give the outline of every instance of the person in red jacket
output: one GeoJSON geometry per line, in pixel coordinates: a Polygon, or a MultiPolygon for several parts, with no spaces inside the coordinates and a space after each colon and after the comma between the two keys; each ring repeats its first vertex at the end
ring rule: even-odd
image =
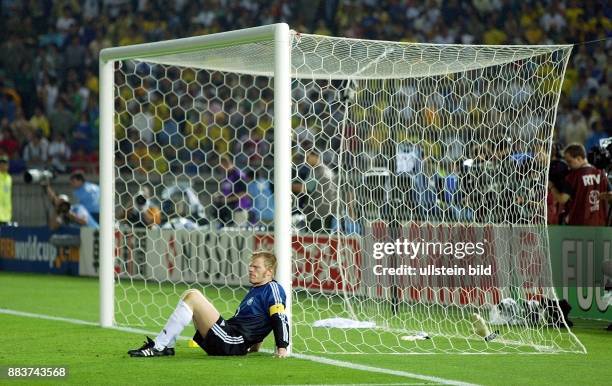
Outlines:
{"type": "Polygon", "coordinates": [[[558,202],[566,205],[567,213],[565,219],[565,223],[569,225],[579,225],[602,226],[606,226],[607,210],[606,196],[611,189],[605,173],[601,170],[589,164],[586,158],[586,152],[584,146],[580,144],[570,144],[564,150],[564,158],[569,167],[570,171],[565,178],[563,186],[560,191],[553,187],[553,193],[558,202]]]}
{"type": "Polygon", "coordinates": [[[2,138],[0,141],[0,148],[9,158],[13,158],[19,153],[20,145],[18,141],[15,137],[13,130],[9,127],[4,127],[2,134],[2,138]]]}

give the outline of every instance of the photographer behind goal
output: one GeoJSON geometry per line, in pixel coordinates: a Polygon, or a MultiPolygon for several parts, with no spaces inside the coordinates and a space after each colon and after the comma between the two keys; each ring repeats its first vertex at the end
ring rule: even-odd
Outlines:
{"type": "Polygon", "coordinates": [[[86,226],[94,228],[99,228],[98,224],[93,218],[87,209],[82,204],[71,204],[68,196],[64,194],[57,195],[47,181],[40,183],[46,191],[47,195],[51,201],[52,207],[51,215],[49,217],[49,226],[53,231],[63,226],[72,227],[79,227],[86,226]]]}

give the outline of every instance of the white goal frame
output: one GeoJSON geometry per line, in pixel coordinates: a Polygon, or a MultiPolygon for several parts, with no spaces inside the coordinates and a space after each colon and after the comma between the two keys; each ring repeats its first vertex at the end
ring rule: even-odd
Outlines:
{"type": "MultiPolygon", "coordinates": [[[[343,304],[347,304],[346,312],[351,319],[359,320],[370,315],[367,312],[375,306],[376,313],[380,304],[391,300],[394,317],[398,309],[399,301],[405,301],[410,306],[413,299],[417,307],[413,308],[417,314],[421,304],[420,296],[409,299],[401,295],[399,283],[394,279],[381,281],[372,275],[359,278],[365,280],[360,293],[354,292],[352,298],[346,285],[344,264],[372,273],[372,266],[358,264],[359,260],[341,257],[341,251],[334,257],[339,266],[342,288],[333,293],[329,288],[309,288],[297,279],[300,277],[299,261],[309,262],[310,257],[300,258],[294,248],[294,237],[301,234],[300,228],[316,235],[326,231],[330,237],[333,232],[338,240],[350,240],[351,234],[368,234],[373,237],[363,238],[363,250],[372,250],[370,242],[385,238],[395,239],[399,231],[385,222],[385,211],[395,211],[392,204],[377,212],[364,207],[356,216],[358,225],[364,228],[356,232],[343,229],[342,216],[354,216],[341,207],[341,193],[354,188],[345,198],[347,209],[350,202],[359,200],[352,195],[361,191],[354,187],[369,184],[365,179],[355,185],[356,177],[345,172],[347,182],[342,180],[342,165],[359,172],[377,169],[378,156],[391,163],[393,156],[382,150],[384,141],[397,145],[409,139],[395,135],[386,121],[394,108],[401,114],[399,107],[404,103],[402,97],[418,93],[423,99],[414,105],[415,111],[423,114],[420,120],[414,119],[414,127],[424,130],[429,124],[433,128],[436,124],[433,117],[431,122],[426,114],[431,104],[435,106],[437,97],[449,100],[456,110],[478,112],[478,122],[474,123],[474,133],[462,142],[457,138],[435,137],[433,143],[420,136],[418,141],[432,145],[456,141],[462,149],[470,149],[474,136],[480,138],[480,129],[494,128],[508,123],[507,129],[518,133],[516,139],[514,135],[482,136],[492,144],[490,157],[499,157],[515,148],[505,142],[523,143],[526,135],[535,142],[529,147],[535,154],[533,164],[523,171],[513,164],[491,164],[504,166],[500,174],[506,178],[493,180],[498,185],[518,174],[523,178],[533,170],[540,184],[530,190],[537,192],[531,202],[538,203],[538,208],[526,210],[525,214],[521,207],[519,217],[496,217],[495,208],[509,209],[509,207],[492,203],[490,212],[481,212],[477,216],[475,208],[484,207],[490,202],[474,198],[474,207],[469,203],[463,207],[463,200],[458,208],[452,200],[438,207],[428,206],[426,197],[417,202],[406,203],[410,221],[422,219],[423,224],[446,224],[448,220],[457,217],[460,224],[463,216],[452,211],[467,209],[475,213],[468,215],[470,225],[488,224],[533,225],[541,239],[535,241],[542,248],[545,260],[543,278],[541,285],[549,290],[551,286],[545,280],[552,278],[545,220],[546,210],[542,199],[546,188],[544,177],[549,164],[536,155],[546,154],[552,142],[552,132],[564,73],[569,59],[571,45],[518,46],[438,45],[341,38],[302,34],[291,30],[285,22],[209,35],[104,49],[100,52],[100,185],[101,185],[100,233],[99,233],[100,325],[108,328],[121,324],[122,309],[121,291],[125,288],[137,288],[131,280],[134,277],[146,281],[148,276],[139,272],[137,276],[131,276],[132,271],[123,276],[121,267],[117,268],[116,248],[121,248],[121,241],[117,240],[119,220],[116,218],[116,209],[126,200],[119,181],[123,182],[121,151],[130,152],[117,145],[117,140],[122,138],[116,131],[131,125],[130,116],[133,118],[138,110],[142,113],[149,107],[135,96],[125,96],[138,88],[136,81],[147,82],[147,77],[133,70],[138,63],[158,63],[167,71],[174,67],[266,78],[266,84],[263,87],[255,83],[253,88],[259,89],[259,99],[265,99],[266,108],[273,105],[273,112],[266,111],[266,127],[273,126],[273,136],[266,136],[268,148],[272,150],[266,154],[273,156],[273,163],[265,163],[268,173],[271,165],[273,167],[274,217],[273,218],[274,251],[278,260],[276,279],[287,294],[286,311],[293,338],[292,343],[294,353],[302,349],[298,340],[303,337],[303,345],[308,350],[314,346],[308,347],[313,340],[318,344],[319,333],[325,335],[320,342],[329,341],[332,333],[327,330],[315,333],[316,322],[312,325],[301,315],[311,315],[303,310],[303,304],[309,304],[298,299],[303,288],[309,296],[311,289],[318,290],[324,299],[342,294],[343,304]],[[328,203],[315,210],[305,205],[302,214],[294,215],[292,184],[296,178],[294,166],[302,161],[304,165],[315,163],[309,155],[326,156],[331,166],[336,162],[339,170],[336,182],[334,179],[335,171],[323,163],[319,170],[320,181],[329,181],[330,190],[335,190],[335,195],[327,192],[324,187],[315,191],[306,187],[307,183],[303,179],[303,190],[328,203]],[[344,109],[342,119],[333,116],[335,120],[324,128],[331,127],[338,130],[341,142],[333,144],[329,133],[324,130],[314,133],[308,125],[317,127],[306,118],[309,115],[304,112],[320,101],[328,106],[341,103],[344,109]],[[345,145],[345,135],[361,138],[369,136],[358,123],[365,123],[366,129],[377,128],[394,136],[375,135],[372,130],[372,141],[380,144],[365,145],[369,139],[353,148],[345,145]],[[354,159],[365,162],[343,162],[342,155],[348,148],[348,154],[362,145],[362,157],[354,159]],[[519,117],[528,117],[536,109],[542,109],[546,114],[535,114],[537,120],[524,119],[509,125],[507,118],[515,112],[519,117]],[[372,220],[375,218],[385,224],[384,236],[374,236],[374,229],[380,223],[364,222],[358,219],[372,220]],[[304,146],[303,153],[294,154],[293,150],[311,140],[314,152],[309,152],[304,146]],[[451,89],[446,95],[437,89],[438,85],[443,88],[456,81],[459,89],[451,89]],[[317,147],[339,147],[339,152],[319,153],[317,147]],[[330,138],[323,146],[316,143],[316,134],[330,138]],[[134,102],[134,107],[122,112],[122,103],[134,102]],[[472,91],[467,92],[464,99],[460,88],[467,84],[472,91]],[[481,84],[483,88],[493,88],[495,92],[485,91],[475,96],[481,84]],[[120,280],[125,276],[129,280],[123,288],[120,280]],[[323,220],[335,220],[335,225],[325,224],[323,220]],[[420,79],[432,80],[436,85],[432,86],[420,79]],[[499,153],[495,144],[504,143],[499,153]],[[348,298],[357,299],[355,308],[348,298]],[[300,330],[304,324],[308,330],[303,334],[300,330]],[[349,106],[356,106],[351,116],[349,106]],[[378,104],[387,105],[390,109],[383,109],[378,104]],[[514,165],[513,173],[506,171],[514,165]],[[296,123],[302,115],[303,123],[296,123]],[[384,94],[381,99],[373,95],[384,94]],[[314,97],[307,93],[314,90],[314,97]],[[524,70],[514,71],[516,66],[524,70]],[[306,215],[314,213],[314,219],[306,215]],[[273,101],[269,100],[273,92],[273,101]],[[419,213],[428,215],[419,217],[419,213]],[[379,291],[378,295],[371,291],[379,291]]],[[[379,325],[374,325],[377,330],[370,334],[360,332],[355,346],[358,352],[364,344],[376,352],[385,352],[390,348],[403,352],[412,346],[403,346],[397,333],[407,328],[416,332],[431,328],[440,332],[440,335],[448,339],[466,339],[468,351],[479,350],[472,347],[470,340],[483,340],[465,314],[473,311],[470,307],[481,307],[472,315],[480,316],[484,306],[501,301],[486,299],[480,302],[466,303],[466,308],[457,307],[458,313],[455,318],[447,318],[452,323],[451,332],[443,331],[444,323],[436,320],[438,300],[441,306],[452,305],[446,298],[422,302],[428,313],[431,309],[436,317],[414,318],[411,313],[405,320],[386,319],[382,313],[379,325]],[[425,327],[422,320],[432,320],[431,327],[425,327]],[[380,343],[371,344],[368,339],[379,338],[380,343]],[[385,334],[395,334],[384,342],[385,334]],[[419,320],[411,325],[410,320],[419,320]],[[391,324],[395,321],[399,327],[391,324]]],[[[507,340],[499,339],[493,345],[502,344],[504,349],[511,346],[529,346],[538,351],[554,350],[566,351],[562,344],[571,345],[570,349],[585,352],[584,347],[568,329],[568,338],[560,336],[561,330],[567,327],[557,326],[551,334],[538,335],[544,328],[539,315],[534,323],[538,329],[526,329],[524,334],[513,332],[514,324],[507,323],[506,329],[512,333],[507,340]]],[[[511,276],[516,271],[511,259],[500,266],[507,279],[501,283],[511,289],[504,296],[512,301],[515,296],[521,301],[531,300],[531,292],[512,294],[513,282],[523,280],[523,276],[511,276]]],[[[472,125],[466,120],[465,124],[450,119],[463,119],[463,116],[450,115],[451,107],[444,107],[451,117],[448,121],[440,121],[439,127],[452,129],[472,125]]],[[[146,256],[161,256],[156,249],[140,250],[147,266],[161,267],[160,260],[147,260],[146,256]]],[[[132,309],[127,313],[136,317],[137,323],[142,323],[138,315],[144,313],[133,309],[133,305],[144,304],[145,312],[144,315],[149,315],[147,304],[139,300],[127,300],[132,309]]],[[[425,176],[426,168],[443,161],[430,155],[422,157],[422,170],[419,177],[425,176]]],[[[151,278],[154,281],[170,280],[173,283],[185,284],[191,281],[180,276],[156,276],[151,278]]],[[[497,246],[512,245],[515,234],[499,232],[498,237],[502,242],[497,246]]],[[[472,172],[477,177],[492,177],[490,164],[472,172]]],[[[191,79],[189,84],[202,87],[214,85],[209,79],[191,79]]],[[[479,147],[470,153],[475,160],[482,155],[487,163],[486,152],[479,147]]],[[[337,310],[329,305],[314,318],[326,317],[337,310]]],[[[193,112],[215,110],[201,104],[190,108],[193,112]]],[[[474,184],[474,189],[483,196],[493,191],[474,184]]],[[[392,202],[391,189],[384,185],[384,200],[392,202]]],[[[526,250],[528,262],[533,256],[539,257],[537,248],[526,250]]],[[[557,299],[553,287],[551,295],[543,290],[534,294],[557,299]]],[[[157,234],[147,235],[147,240],[164,241],[164,238],[157,234]]],[[[401,130],[410,128],[398,116],[396,120],[401,130]]],[[[351,332],[338,332],[350,345],[351,332]]],[[[263,227],[236,228],[246,231],[260,232],[263,227]]],[[[453,169],[458,167],[454,164],[459,158],[448,158],[454,162],[445,165],[453,169]]],[[[225,100],[240,99],[240,94],[222,97],[225,100]]],[[[164,94],[172,94],[158,83],[156,87],[164,94]]],[[[207,226],[198,227],[196,233],[214,229],[207,226]]],[[[180,95],[183,73],[174,95],[180,95]]],[[[378,205],[375,198],[363,197],[375,206],[378,205]]],[[[523,189],[522,183],[518,190],[511,184],[511,193],[523,189]]],[[[439,288],[446,288],[448,282],[441,280],[439,288]]],[[[547,306],[538,306],[543,316],[547,306]]],[[[331,107],[326,112],[332,121],[331,107]]],[[[525,319],[523,323],[529,326],[531,319],[525,319]]],[[[504,252],[501,257],[513,257],[504,252]]],[[[509,196],[496,193],[507,200],[509,196]]],[[[206,121],[200,115],[201,125],[206,121]]],[[[159,324],[159,320],[153,320],[153,325],[159,324]]],[[[245,248],[227,247],[228,250],[245,248]]],[[[171,120],[181,121],[172,115],[171,120]]],[[[169,171],[157,172],[160,176],[169,171]]],[[[412,114],[405,120],[412,121],[412,114]]],[[[456,347],[449,341],[454,352],[456,347]]],[[[379,181],[373,183],[378,186],[382,183],[379,181]]],[[[345,347],[339,345],[341,353],[345,347]]],[[[168,160],[175,157],[170,153],[168,160]]],[[[161,188],[166,182],[161,180],[161,188]]],[[[238,296],[234,292],[234,302],[238,296]]],[[[173,294],[178,295],[177,287],[173,294]]],[[[130,169],[132,174],[137,168],[130,169]]],[[[150,74],[152,80],[156,75],[150,74]]],[[[393,212],[394,217],[401,218],[393,212]]],[[[528,281],[531,287],[534,282],[528,281]]],[[[257,97],[247,97],[257,100],[257,97]]]]}
{"type": "Polygon", "coordinates": [[[114,281],[113,252],[115,247],[114,230],[115,221],[114,216],[115,199],[114,184],[114,68],[116,61],[154,56],[170,53],[182,53],[195,51],[199,49],[265,41],[274,41],[275,62],[274,71],[274,197],[276,209],[274,216],[274,247],[278,262],[278,266],[276,278],[286,291],[286,312],[291,326],[291,295],[292,291],[291,272],[291,51],[289,26],[285,23],[269,25],[222,33],[151,43],[105,49],[101,51],[99,60],[100,74],[100,175],[101,197],[100,230],[100,326],[105,327],[114,326],[114,281]]]}

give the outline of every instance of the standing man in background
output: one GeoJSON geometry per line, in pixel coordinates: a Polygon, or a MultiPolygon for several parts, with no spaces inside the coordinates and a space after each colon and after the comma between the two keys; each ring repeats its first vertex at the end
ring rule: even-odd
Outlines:
{"type": "Polygon", "coordinates": [[[302,185],[302,193],[307,194],[308,200],[303,210],[304,215],[306,216],[307,226],[311,232],[331,232],[336,207],[337,193],[337,187],[334,174],[330,167],[326,165],[322,162],[320,153],[314,146],[306,152],[305,160],[311,171],[309,177],[302,185]]]}
{"type": "Polygon", "coordinates": [[[245,225],[248,221],[248,214],[252,207],[252,199],[249,195],[247,190],[248,182],[248,176],[234,164],[233,159],[226,155],[220,156],[220,169],[221,179],[219,183],[220,192],[213,196],[213,203],[217,218],[223,226],[233,225],[245,225]]]}
{"type": "Polygon", "coordinates": [[[566,204],[567,212],[565,219],[566,225],[576,225],[605,226],[607,213],[607,193],[611,190],[608,184],[607,178],[604,172],[589,164],[586,158],[586,152],[584,146],[580,144],[570,144],[565,149],[563,153],[564,158],[570,170],[565,178],[564,185],[560,192],[553,186],[552,191],[556,200],[562,204],[566,204]]]}
{"type": "Polygon", "coordinates": [[[98,224],[84,206],[80,204],[71,204],[69,197],[65,194],[59,194],[58,196],[48,183],[44,185],[40,185],[45,188],[48,197],[52,204],[51,213],[48,219],[48,226],[53,232],[63,226],[79,228],[85,226],[97,229],[100,228],[98,224]]]}
{"type": "Polygon", "coordinates": [[[8,172],[9,166],[8,162],[8,158],[5,154],[0,157],[0,225],[6,225],[11,222],[12,218],[12,178],[8,172]]]}
{"type": "Polygon", "coordinates": [[[93,183],[86,181],[82,170],[74,170],[70,176],[70,183],[73,189],[73,194],[77,204],[83,205],[88,211],[96,222],[99,222],[100,200],[100,190],[99,186],[93,183]]]}

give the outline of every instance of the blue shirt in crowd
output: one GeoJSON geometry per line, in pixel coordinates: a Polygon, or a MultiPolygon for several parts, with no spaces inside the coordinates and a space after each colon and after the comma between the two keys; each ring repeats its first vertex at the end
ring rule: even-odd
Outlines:
{"type": "MultiPolygon", "coordinates": [[[[84,226],[95,228],[99,228],[98,224],[91,215],[89,211],[83,205],[77,204],[72,204],[70,210],[70,212],[74,215],[80,218],[85,218],[88,223],[84,226]]],[[[81,225],[72,222],[67,226],[81,227],[81,225]]]]}
{"type": "Polygon", "coordinates": [[[248,183],[248,192],[253,201],[253,211],[255,214],[255,219],[258,221],[272,221],[274,218],[274,196],[270,182],[270,181],[264,178],[259,178],[248,183]]]}
{"type": "Polygon", "coordinates": [[[94,214],[99,214],[100,210],[100,189],[98,185],[89,182],[85,182],[80,188],[74,190],[73,192],[76,202],[77,203],[83,205],[87,209],[89,213],[94,214]]]}

